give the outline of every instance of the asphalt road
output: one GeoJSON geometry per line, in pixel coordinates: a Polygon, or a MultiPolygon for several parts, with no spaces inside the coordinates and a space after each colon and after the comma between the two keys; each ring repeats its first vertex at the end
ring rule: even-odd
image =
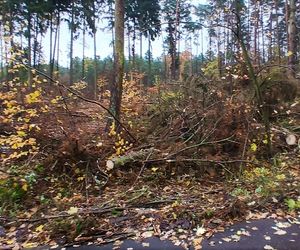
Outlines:
{"type": "MultiPolygon", "coordinates": [[[[279,250],[300,250],[300,218],[299,218],[293,222],[285,220],[281,221],[270,219],[265,219],[248,222],[242,222],[234,225],[228,228],[223,232],[217,233],[207,240],[203,240],[202,245],[202,250],[261,250],[265,249],[270,250],[274,249],[279,250]]],[[[169,241],[162,241],[157,238],[149,238],[142,242],[146,243],[150,243],[146,245],[132,240],[125,240],[119,249],[124,250],[182,250],[183,248],[175,245],[169,241]]],[[[66,249],[71,250],[113,250],[113,244],[108,244],[110,245],[98,246],[90,245],[92,246],[69,247],[66,249]]],[[[38,248],[42,250],[47,248],[38,248]]],[[[194,249],[192,246],[190,249],[194,249]]]]}

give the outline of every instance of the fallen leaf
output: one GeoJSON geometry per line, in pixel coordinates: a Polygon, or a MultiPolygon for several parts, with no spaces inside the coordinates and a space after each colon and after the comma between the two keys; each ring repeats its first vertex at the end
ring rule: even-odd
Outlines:
{"type": "Polygon", "coordinates": [[[240,238],[242,238],[238,235],[235,235],[231,236],[234,242],[236,242],[240,241],[240,238]]]}
{"type": "Polygon", "coordinates": [[[264,248],[266,250],[276,250],[276,249],[269,245],[265,245],[264,248]]]}
{"type": "Polygon", "coordinates": [[[70,215],[73,215],[78,213],[78,208],[76,207],[72,207],[66,212],[70,215]]]}
{"type": "Polygon", "coordinates": [[[142,244],[143,247],[150,247],[150,243],[144,242],[142,244]]]}
{"type": "Polygon", "coordinates": [[[215,241],[210,241],[209,244],[211,246],[215,246],[215,241]]]}
{"type": "Polygon", "coordinates": [[[197,227],[196,235],[199,236],[203,235],[204,233],[205,235],[206,229],[202,227],[201,227],[197,227]]]}
{"type": "Polygon", "coordinates": [[[276,223],[276,226],[279,228],[287,228],[291,227],[291,224],[287,222],[280,222],[276,223]]]}
{"type": "Polygon", "coordinates": [[[283,235],[287,234],[287,232],[283,230],[279,230],[277,231],[273,234],[279,235],[283,235]]]}
{"type": "Polygon", "coordinates": [[[193,241],[193,245],[195,250],[199,250],[202,249],[202,245],[201,244],[203,240],[203,238],[195,238],[193,241]]]}
{"type": "Polygon", "coordinates": [[[141,234],[143,235],[140,235],[144,238],[149,238],[153,236],[153,231],[147,231],[141,234]]]}
{"type": "Polygon", "coordinates": [[[36,227],[35,231],[38,232],[42,232],[44,227],[44,225],[39,225],[41,226],[36,227]]]}

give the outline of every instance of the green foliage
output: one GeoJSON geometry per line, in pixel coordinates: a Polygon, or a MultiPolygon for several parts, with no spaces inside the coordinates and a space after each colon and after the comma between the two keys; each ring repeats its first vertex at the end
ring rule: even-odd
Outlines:
{"type": "Polygon", "coordinates": [[[19,182],[15,177],[14,179],[10,179],[0,180],[0,214],[4,213],[4,212],[8,211],[12,212],[18,208],[20,204],[26,193],[26,184],[23,184],[19,182]]]}
{"type": "Polygon", "coordinates": [[[252,170],[245,171],[244,176],[245,181],[255,186],[255,194],[259,196],[266,196],[275,195],[283,191],[282,188],[286,179],[286,176],[278,170],[274,169],[270,169],[266,167],[257,167],[252,170]]]}
{"type": "Polygon", "coordinates": [[[300,202],[299,198],[298,200],[295,200],[290,198],[288,199],[287,200],[286,198],[285,203],[290,211],[299,210],[300,208],[300,202]]]}
{"type": "Polygon", "coordinates": [[[232,196],[239,197],[249,197],[250,195],[249,191],[247,189],[240,187],[238,187],[234,189],[231,193],[232,196]]]}
{"type": "Polygon", "coordinates": [[[204,73],[205,76],[212,79],[216,80],[219,79],[219,63],[217,58],[207,63],[205,67],[202,69],[204,73]]]}

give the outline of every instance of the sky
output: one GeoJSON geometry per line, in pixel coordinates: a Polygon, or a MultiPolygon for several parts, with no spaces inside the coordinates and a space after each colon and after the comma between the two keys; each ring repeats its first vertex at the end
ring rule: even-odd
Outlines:
{"type": "MultiPolygon", "coordinates": [[[[111,32],[107,30],[103,32],[103,29],[106,25],[105,21],[100,19],[98,26],[96,37],[97,49],[97,56],[103,59],[108,56],[112,56],[113,48],[111,44],[112,38],[111,32]]],[[[69,62],[70,33],[68,27],[66,23],[61,23],[60,42],[60,56],[59,63],[64,66],[68,66],[69,62]]],[[[165,38],[165,33],[163,32],[161,36],[157,37],[153,43],[152,41],[152,53],[154,58],[161,57],[163,53],[163,41],[165,38]]],[[[88,57],[93,58],[93,39],[90,35],[86,34],[85,39],[85,56],[88,57]]],[[[81,33],[74,43],[74,57],[78,57],[82,58],[83,42],[83,38],[81,33]]],[[[45,60],[48,61],[49,55],[50,34],[48,32],[43,40],[43,44],[42,45],[45,52],[45,60]]],[[[147,40],[144,37],[143,42],[143,57],[146,53],[148,48],[147,44],[148,44],[147,40]]],[[[206,0],[191,0],[192,3],[196,5],[202,3],[203,4],[207,2],[206,0]]],[[[125,56],[129,55],[128,54],[128,40],[125,35],[125,56]]],[[[140,43],[137,39],[136,44],[136,53],[139,54],[140,49],[140,43]]],[[[206,47],[208,37],[207,36],[207,32],[204,32],[204,47],[206,47]]],[[[180,47],[182,52],[186,47],[184,42],[182,42],[180,47]]],[[[193,47],[195,53],[195,48],[193,47]]]]}

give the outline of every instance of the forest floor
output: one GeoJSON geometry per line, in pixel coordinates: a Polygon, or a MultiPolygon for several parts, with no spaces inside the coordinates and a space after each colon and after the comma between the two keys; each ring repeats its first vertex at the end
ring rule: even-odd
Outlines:
{"type": "MultiPolygon", "coordinates": [[[[150,108],[151,100],[147,99],[142,105],[132,101],[132,97],[128,97],[126,111],[127,119],[124,125],[131,129],[131,133],[137,136],[138,143],[134,143],[126,133],[116,133],[113,126],[106,128],[107,114],[100,110],[99,106],[78,100],[67,108],[56,107],[49,112],[39,116],[35,123],[42,128],[37,134],[41,145],[38,153],[21,163],[16,171],[16,165],[10,165],[8,174],[1,171],[1,180],[10,179],[21,182],[21,190],[13,190],[19,199],[7,199],[0,218],[0,249],[17,249],[34,247],[43,245],[54,246],[62,246],[86,244],[103,244],[114,242],[116,248],[125,238],[142,239],[156,236],[162,239],[167,239],[183,247],[192,245],[199,250],[203,238],[212,236],[215,232],[222,231],[227,226],[242,220],[269,218],[293,218],[299,214],[300,204],[300,158],[298,145],[290,146],[280,140],[279,134],[288,130],[274,124],[274,143],[277,151],[272,160],[265,160],[262,154],[265,137],[259,133],[262,124],[246,121],[240,106],[236,106],[230,101],[230,109],[226,100],[214,108],[205,109],[195,114],[170,103],[159,103],[159,108],[150,108]],[[107,159],[119,158],[123,155],[130,157],[137,152],[143,157],[120,166],[107,167],[107,159]],[[216,114],[221,108],[230,111],[221,116],[216,114]],[[177,109],[166,112],[158,109],[167,107],[177,109]],[[193,133],[185,127],[194,127],[193,133]],[[233,119],[231,114],[241,114],[233,119]],[[15,172],[19,178],[14,177],[15,172]]],[[[299,136],[299,99],[281,112],[294,114],[286,124],[299,136]]],[[[193,110],[193,99],[183,105],[193,110]]],[[[175,94],[163,100],[168,102],[178,98],[175,94]]],[[[228,240],[239,241],[238,235],[228,240]]],[[[3,201],[5,188],[1,189],[3,201]]]]}

